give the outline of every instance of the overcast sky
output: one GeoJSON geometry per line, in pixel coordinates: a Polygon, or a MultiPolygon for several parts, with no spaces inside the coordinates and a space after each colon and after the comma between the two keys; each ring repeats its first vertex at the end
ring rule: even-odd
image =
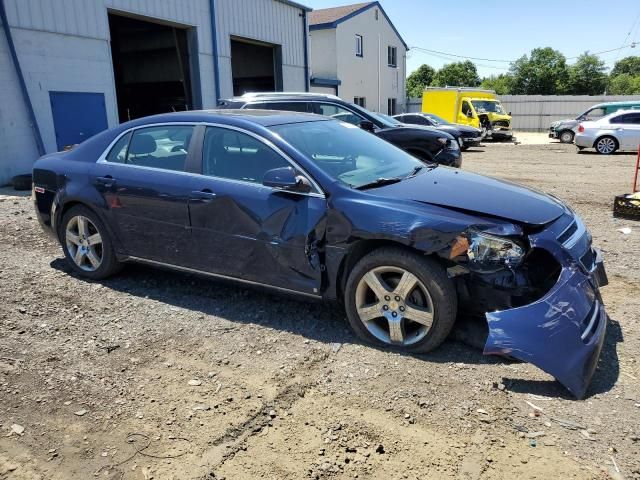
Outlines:
{"type": "MultiPolygon", "coordinates": [[[[528,53],[532,48],[549,46],[561,51],[566,57],[574,57],[585,51],[598,52],[618,48],[633,41],[640,42],[640,0],[571,0],[566,2],[533,0],[458,0],[454,2],[423,0],[380,0],[381,4],[408,45],[459,55],[489,59],[512,60],[528,53]],[[626,37],[633,25],[632,35],[626,37]]],[[[459,59],[414,50],[409,52],[408,74],[425,62],[436,68],[459,59]]],[[[506,62],[493,62],[476,60],[481,77],[505,72],[510,64],[506,62]]],[[[640,44],[635,49],[631,48],[599,55],[611,67],[617,58],[632,55],[640,55],[640,44]]],[[[304,4],[317,9],[361,2],[334,0],[299,0],[304,4]]]]}

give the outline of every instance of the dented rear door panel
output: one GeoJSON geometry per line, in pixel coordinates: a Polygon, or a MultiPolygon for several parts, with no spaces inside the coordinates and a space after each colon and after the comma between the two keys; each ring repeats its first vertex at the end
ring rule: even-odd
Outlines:
{"type": "Polygon", "coordinates": [[[211,198],[191,198],[189,208],[193,242],[191,257],[193,268],[201,269],[205,268],[208,272],[225,275],[313,295],[319,295],[321,281],[322,247],[325,233],[326,215],[326,200],[321,197],[279,192],[258,184],[213,178],[194,178],[192,191],[196,192],[206,190],[212,193],[211,198]]]}

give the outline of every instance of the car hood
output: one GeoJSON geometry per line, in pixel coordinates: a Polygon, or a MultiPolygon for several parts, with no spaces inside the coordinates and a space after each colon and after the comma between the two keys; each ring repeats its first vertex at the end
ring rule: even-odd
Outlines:
{"type": "Polygon", "coordinates": [[[457,124],[453,126],[464,134],[471,134],[479,136],[482,132],[482,130],[471,126],[457,124]]]}
{"type": "Polygon", "coordinates": [[[564,120],[560,120],[553,122],[552,122],[551,126],[552,128],[556,128],[560,126],[565,126],[570,128],[578,124],[578,120],[574,119],[562,119],[564,120]]]}
{"type": "Polygon", "coordinates": [[[409,200],[491,216],[529,225],[542,225],[552,222],[568,210],[560,201],[550,196],[516,184],[484,176],[446,167],[437,167],[404,181],[376,189],[370,192],[388,198],[409,200]]]}
{"type": "Polygon", "coordinates": [[[408,124],[399,124],[398,126],[392,128],[390,127],[383,130],[401,129],[406,130],[411,130],[417,132],[427,132],[431,136],[439,136],[444,137],[450,139],[459,137],[460,135],[459,130],[455,133],[447,131],[442,130],[436,127],[408,124]]]}

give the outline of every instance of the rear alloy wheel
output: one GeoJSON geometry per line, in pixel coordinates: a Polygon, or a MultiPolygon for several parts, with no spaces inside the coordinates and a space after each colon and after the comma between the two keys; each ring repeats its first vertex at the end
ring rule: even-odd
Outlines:
{"type": "Polygon", "coordinates": [[[574,140],[574,134],[573,132],[569,130],[565,130],[560,134],[559,139],[561,143],[571,144],[574,140]]]}
{"type": "Polygon", "coordinates": [[[82,276],[94,279],[100,279],[105,278],[116,272],[120,266],[116,259],[112,246],[111,240],[105,227],[95,213],[83,206],[74,206],[64,216],[61,225],[61,233],[60,238],[66,258],[73,269],[82,276]]]}
{"type": "Polygon", "coordinates": [[[618,144],[614,137],[606,136],[597,140],[595,146],[595,150],[600,154],[608,155],[614,153],[618,148],[618,144]]]}
{"type": "Polygon", "coordinates": [[[349,276],[345,293],[345,304],[349,321],[353,329],[362,339],[375,344],[393,347],[412,352],[426,352],[432,350],[441,344],[449,333],[455,320],[457,301],[456,293],[450,280],[442,267],[432,260],[414,253],[394,248],[384,248],[375,251],[360,260],[349,276]]]}

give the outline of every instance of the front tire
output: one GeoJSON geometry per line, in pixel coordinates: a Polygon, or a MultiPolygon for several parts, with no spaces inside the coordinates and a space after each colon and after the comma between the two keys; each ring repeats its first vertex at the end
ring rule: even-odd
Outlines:
{"type": "Polygon", "coordinates": [[[373,344],[400,349],[407,352],[422,353],[435,349],[446,339],[454,324],[457,311],[457,296],[453,285],[442,266],[432,259],[396,247],[386,247],[374,251],[361,259],[349,274],[345,291],[345,307],[350,326],[361,339],[373,344]]]}
{"type": "Polygon", "coordinates": [[[609,136],[605,136],[598,139],[595,143],[594,147],[597,153],[604,155],[609,155],[614,153],[619,147],[617,140],[613,137],[609,136]]]}
{"type": "Polygon", "coordinates": [[[570,130],[564,130],[566,131],[562,131],[559,137],[560,142],[563,143],[568,144],[573,143],[574,139],[574,133],[570,130]]]}
{"type": "Polygon", "coordinates": [[[111,238],[107,229],[104,224],[94,212],[85,206],[78,205],[73,207],[64,214],[60,226],[59,236],[66,259],[74,272],[83,277],[95,280],[107,278],[120,270],[121,264],[117,261],[111,238]]]}

